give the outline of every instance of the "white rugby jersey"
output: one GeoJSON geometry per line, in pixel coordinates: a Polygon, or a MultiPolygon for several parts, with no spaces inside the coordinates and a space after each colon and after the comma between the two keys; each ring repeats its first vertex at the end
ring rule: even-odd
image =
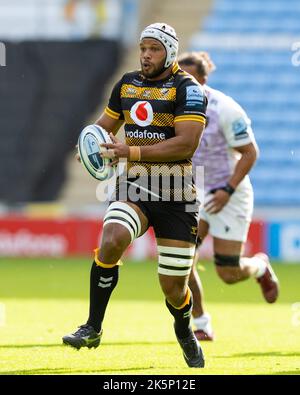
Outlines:
{"type": "MultiPolygon", "coordinates": [[[[208,104],[206,112],[207,122],[200,144],[194,154],[193,159],[194,174],[196,174],[196,166],[204,166],[204,188],[206,193],[215,188],[226,185],[231,176],[238,160],[240,159],[241,154],[233,148],[243,146],[255,141],[250,120],[241,106],[230,97],[219,91],[205,85],[204,87],[208,100],[208,104]]],[[[251,187],[248,174],[238,186],[238,190],[251,187]]],[[[200,187],[198,180],[196,178],[196,183],[200,187]]]]}

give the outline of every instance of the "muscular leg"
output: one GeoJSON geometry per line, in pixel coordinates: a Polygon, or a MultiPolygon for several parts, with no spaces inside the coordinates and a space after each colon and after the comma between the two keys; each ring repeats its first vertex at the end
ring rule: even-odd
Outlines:
{"type": "Polygon", "coordinates": [[[189,275],[193,260],[195,245],[189,242],[164,239],[157,239],[159,258],[159,265],[158,269],[160,285],[166,299],[166,304],[168,309],[174,318],[174,327],[177,339],[182,349],[186,363],[191,367],[204,367],[204,360],[202,351],[192,330],[190,325],[190,321],[193,302],[192,294],[188,286],[189,275]]]}
{"type": "Polygon", "coordinates": [[[236,241],[231,241],[214,238],[215,260],[217,272],[224,282],[231,284],[247,279],[250,277],[255,277],[261,288],[262,293],[265,299],[269,303],[273,303],[277,300],[279,292],[279,281],[271,266],[267,255],[263,253],[259,253],[250,258],[240,256],[243,247],[243,243],[236,241]]]}
{"type": "MultiPolygon", "coordinates": [[[[98,332],[100,331],[106,308],[112,293],[118,281],[118,275],[119,269],[118,262],[126,249],[131,242],[131,235],[128,229],[120,223],[111,222],[104,226],[103,231],[100,249],[96,251],[95,260],[91,268],[90,281],[90,301],[89,316],[87,324],[93,327],[98,332]]],[[[138,207],[131,203],[125,203],[129,206],[137,213],[141,226],[140,236],[147,230],[148,224],[148,220],[138,207]]],[[[115,217],[118,212],[116,211],[113,216],[115,217]]],[[[123,211],[120,212],[123,216],[123,211]]]]}
{"type": "Polygon", "coordinates": [[[217,238],[214,238],[214,249],[216,265],[216,270],[221,279],[227,284],[231,284],[248,279],[250,277],[255,277],[263,274],[266,264],[263,260],[255,256],[251,258],[242,257],[240,258],[243,248],[243,243],[239,241],[226,240],[217,238]]]}
{"type": "Polygon", "coordinates": [[[95,258],[91,268],[90,277],[90,295],[89,316],[87,322],[87,324],[93,327],[96,332],[100,332],[106,308],[112,293],[117,284],[119,275],[119,267],[117,264],[123,253],[130,243],[131,239],[127,229],[122,226],[123,225],[113,223],[104,227],[100,249],[96,251],[95,258]],[[108,265],[105,268],[103,264],[108,265]]]}
{"type": "Polygon", "coordinates": [[[159,255],[159,279],[162,290],[166,298],[166,303],[169,310],[175,319],[175,330],[176,334],[180,339],[188,336],[190,332],[190,318],[192,306],[192,300],[191,293],[188,287],[188,279],[193,256],[192,254],[188,260],[189,249],[194,249],[194,245],[184,241],[179,241],[164,239],[157,239],[159,255]],[[178,268],[177,263],[179,259],[182,261],[181,268],[185,267],[185,270],[175,270],[178,268]],[[183,258],[178,258],[181,251],[183,258]],[[166,250],[161,247],[170,247],[166,250]],[[172,259],[172,250],[174,256],[172,259]],[[167,253],[162,252],[167,250],[167,253]]]}
{"type": "MultiPolygon", "coordinates": [[[[192,313],[193,317],[198,317],[202,316],[204,312],[203,303],[203,289],[201,281],[199,275],[197,271],[197,265],[199,258],[199,252],[197,247],[196,249],[192,269],[189,278],[188,284],[192,292],[193,296],[193,308],[192,313]]],[[[198,227],[198,239],[200,242],[199,247],[207,235],[209,227],[208,223],[202,220],[200,220],[198,227]]]]}
{"type": "Polygon", "coordinates": [[[123,253],[133,239],[140,236],[147,230],[148,224],[148,220],[138,207],[134,204],[122,202],[114,202],[109,207],[104,218],[104,226],[100,249],[95,250],[95,255],[90,274],[90,300],[89,317],[86,324],[79,326],[78,330],[63,337],[63,343],[79,349],[82,347],[98,347],[100,343],[102,332],[101,327],[108,302],[112,293],[118,282],[118,263],[123,253]]]}
{"type": "MultiPolygon", "coordinates": [[[[187,269],[185,275],[175,275],[167,274],[169,275],[159,273],[159,279],[162,290],[168,302],[176,308],[182,305],[185,299],[187,293],[188,287],[189,269],[187,269]]],[[[165,239],[157,239],[158,249],[161,247],[189,248],[193,248],[195,246],[189,242],[173,240],[165,239]]]]}
{"type": "MultiPolygon", "coordinates": [[[[190,275],[188,284],[192,292],[193,296],[193,308],[192,312],[194,328],[195,330],[194,332],[198,340],[213,340],[214,336],[213,331],[211,325],[211,319],[209,313],[205,312],[203,304],[203,298],[204,296],[202,284],[197,270],[197,265],[199,258],[199,249],[200,248],[196,248],[195,255],[192,268],[190,275]]],[[[209,228],[209,224],[205,221],[201,219],[198,225],[198,245],[199,247],[206,236],[207,236],[209,228]]]]}

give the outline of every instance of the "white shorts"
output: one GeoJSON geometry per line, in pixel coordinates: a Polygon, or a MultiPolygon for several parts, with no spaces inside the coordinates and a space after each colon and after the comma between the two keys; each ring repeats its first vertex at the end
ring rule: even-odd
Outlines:
{"type": "MultiPolygon", "coordinates": [[[[208,214],[203,207],[203,205],[199,212],[199,219],[203,220],[209,224],[209,234],[217,238],[242,242],[246,242],[249,228],[252,219],[253,209],[253,191],[251,185],[238,189],[233,193],[228,202],[221,211],[215,214],[208,214]]],[[[208,194],[205,198],[205,204],[214,195],[208,194]]]]}

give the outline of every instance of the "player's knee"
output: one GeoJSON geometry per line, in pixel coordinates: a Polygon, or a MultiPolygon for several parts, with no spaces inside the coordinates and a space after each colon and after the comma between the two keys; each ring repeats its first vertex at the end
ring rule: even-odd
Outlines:
{"type": "Polygon", "coordinates": [[[161,287],[164,294],[169,303],[170,303],[174,306],[178,306],[181,305],[184,299],[185,295],[184,288],[182,284],[179,284],[170,278],[166,279],[164,280],[166,281],[161,281],[161,287]]]}
{"type": "Polygon", "coordinates": [[[238,278],[237,274],[239,267],[240,256],[231,256],[225,255],[215,254],[215,259],[216,269],[219,276],[226,284],[233,284],[237,282],[238,278]]]}
{"type": "Polygon", "coordinates": [[[173,298],[176,297],[177,291],[177,287],[174,285],[175,284],[168,279],[167,280],[161,281],[161,287],[163,292],[165,296],[168,300],[173,298]]]}
{"type": "Polygon", "coordinates": [[[177,292],[177,291],[175,292],[165,293],[165,296],[169,303],[175,307],[179,306],[183,303],[185,296],[186,295],[182,292],[177,292]]]}
{"type": "Polygon", "coordinates": [[[181,305],[185,297],[188,280],[193,263],[193,259],[195,251],[195,246],[185,247],[162,246],[158,245],[159,259],[158,271],[161,287],[168,301],[174,306],[181,305]]]}
{"type": "Polygon", "coordinates": [[[103,221],[104,225],[104,230],[106,230],[109,235],[118,236],[121,244],[129,244],[140,235],[142,230],[142,226],[141,221],[137,213],[131,206],[126,203],[117,201],[119,202],[113,202],[109,207],[106,213],[103,221]]]}
{"type": "Polygon", "coordinates": [[[222,280],[224,282],[227,284],[235,284],[237,282],[236,275],[229,270],[225,269],[221,270],[217,268],[217,271],[219,276],[222,280]]]}
{"type": "MultiPolygon", "coordinates": [[[[118,260],[122,255],[124,251],[124,247],[123,245],[122,238],[117,236],[112,236],[108,237],[103,237],[100,250],[99,249],[98,256],[100,252],[106,256],[109,256],[111,260],[118,260]]],[[[98,257],[101,260],[99,256],[98,257]]]]}

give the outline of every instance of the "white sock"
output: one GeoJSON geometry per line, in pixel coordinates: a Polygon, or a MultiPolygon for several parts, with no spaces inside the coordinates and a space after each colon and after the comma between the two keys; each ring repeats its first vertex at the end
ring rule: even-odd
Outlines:
{"type": "Polygon", "coordinates": [[[211,335],[213,332],[211,324],[211,317],[209,313],[205,313],[199,317],[193,318],[193,323],[196,329],[198,330],[202,330],[208,334],[211,335]]]}
{"type": "Polygon", "coordinates": [[[241,268],[246,267],[244,266],[249,266],[257,269],[256,273],[254,275],[255,278],[259,278],[260,277],[265,273],[267,266],[266,262],[264,260],[257,256],[250,257],[252,258],[242,257],[240,260],[240,264],[241,268]]]}

